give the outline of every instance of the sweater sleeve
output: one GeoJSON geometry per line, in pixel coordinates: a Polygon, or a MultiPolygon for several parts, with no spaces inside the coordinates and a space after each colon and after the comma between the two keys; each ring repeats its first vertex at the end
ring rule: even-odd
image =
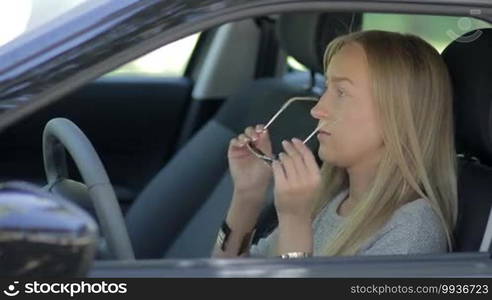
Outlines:
{"type": "Polygon", "coordinates": [[[267,237],[260,239],[256,245],[252,245],[249,252],[251,257],[267,257],[276,256],[275,252],[277,240],[277,229],[276,229],[270,233],[267,237]]]}
{"type": "Polygon", "coordinates": [[[360,255],[395,255],[418,254],[425,254],[442,253],[447,251],[447,240],[445,231],[438,216],[425,199],[418,199],[401,210],[396,213],[390,220],[383,230],[361,248],[360,255]]]}

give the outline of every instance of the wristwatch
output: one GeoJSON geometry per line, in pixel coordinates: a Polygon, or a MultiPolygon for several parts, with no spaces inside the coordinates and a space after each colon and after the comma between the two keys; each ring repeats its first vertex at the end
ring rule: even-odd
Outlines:
{"type": "MultiPolygon", "coordinates": [[[[221,226],[218,234],[216,243],[218,244],[220,249],[223,251],[225,251],[227,247],[227,242],[231,233],[231,230],[226,221],[224,220],[221,226]]],[[[247,252],[251,243],[253,238],[256,231],[256,228],[250,232],[245,234],[241,242],[240,247],[237,254],[239,256],[247,252]]]]}

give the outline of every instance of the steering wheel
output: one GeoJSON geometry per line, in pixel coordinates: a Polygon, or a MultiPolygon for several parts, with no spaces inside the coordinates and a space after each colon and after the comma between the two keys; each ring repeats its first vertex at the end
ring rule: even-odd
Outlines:
{"type": "Polygon", "coordinates": [[[44,128],[43,137],[43,150],[44,166],[49,190],[57,184],[66,181],[68,178],[66,155],[66,150],[71,155],[84,182],[98,218],[100,222],[101,230],[106,240],[109,249],[116,259],[125,260],[130,260],[134,259],[134,254],[121,210],[118,203],[115,192],[111,184],[106,171],[97,153],[89,140],[79,127],[69,120],[64,118],[56,118],[49,121],[44,128]]]}

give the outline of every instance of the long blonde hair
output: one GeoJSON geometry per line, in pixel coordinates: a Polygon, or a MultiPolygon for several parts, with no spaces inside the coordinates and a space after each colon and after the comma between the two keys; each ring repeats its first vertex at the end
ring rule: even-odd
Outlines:
{"type": "MultiPolygon", "coordinates": [[[[456,222],[457,210],[456,157],[453,135],[452,90],[449,74],[446,66],[439,54],[432,46],[417,36],[376,30],[349,33],[335,39],[327,46],[324,59],[325,73],[333,56],[348,43],[359,43],[365,51],[368,62],[371,79],[373,97],[381,124],[384,144],[383,154],[375,177],[370,187],[349,215],[333,242],[327,246],[325,255],[355,255],[362,245],[385,224],[399,207],[406,203],[421,197],[427,199],[441,220],[447,234],[448,248],[452,249],[452,232],[456,222]]],[[[324,206],[349,185],[347,171],[325,162],[321,169],[323,181],[319,200],[316,207],[315,214],[319,213],[324,206]]]]}

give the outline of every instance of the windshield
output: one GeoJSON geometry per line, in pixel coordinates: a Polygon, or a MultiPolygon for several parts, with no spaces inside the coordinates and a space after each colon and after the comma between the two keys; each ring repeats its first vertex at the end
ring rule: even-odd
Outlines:
{"type": "Polygon", "coordinates": [[[54,20],[65,14],[69,11],[74,9],[78,11],[82,10],[83,4],[89,2],[104,2],[101,0],[41,0],[0,0],[0,48],[22,35],[54,20]]]}

